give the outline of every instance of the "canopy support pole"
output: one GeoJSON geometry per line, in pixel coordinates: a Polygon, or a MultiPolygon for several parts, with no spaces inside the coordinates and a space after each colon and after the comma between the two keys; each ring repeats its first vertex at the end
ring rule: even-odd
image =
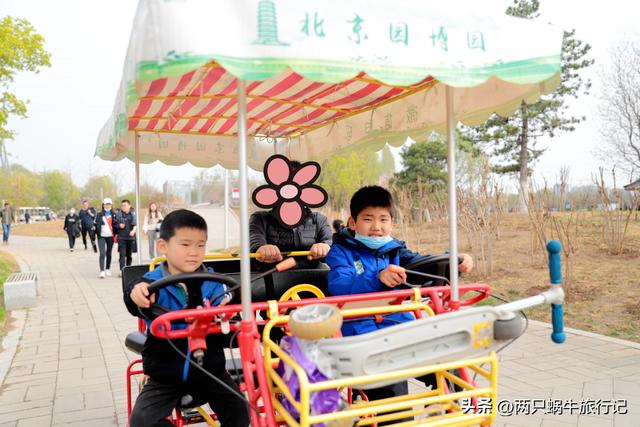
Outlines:
{"type": "Polygon", "coordinates": [[[224,174],[224,235],[223,246],[225,250],[229,247],[229,235],[228,224],[229,202],[229,172],[225,167],[224,174]]]}
{"type": "Polygon", "coordinates": [[[141,264],[141,246],[140,229],[141,231],[140,222],[140,145],[140,136],[138,132],[135,132],[135,196],[136,200],[135,207],[136,222],[137,226],[135,235],[137,250],[136,254],[137,264],[141,264]]]}
{"type": "Polygon", "coordinates": [[[241,296],[242,310],[242,317],[243,321],[250,321],[253,317],[253,313],[251,309],[251,284],[249,248],[249,224],[248,201],[248,182],[247,159],[247,131],[246,108],[246,81],[238,79],[237,93],[238,111],[238,127],[239,179],[240,201],[240,252],[241,256],[240,263],[241,296]]]}
{"type": "Polygon", "coordinates": [[[458,276],[457,229],[457,208],[456,185],[456,152],[454,108],[454,88],[445,85],[446,105],[447,135],[447,143],[448,149],[447,154],[449,218],[449,232],[450,240],[449,259],[451,295],[450,306],[453,309],[457,309],[459,305],[458,276]]]}

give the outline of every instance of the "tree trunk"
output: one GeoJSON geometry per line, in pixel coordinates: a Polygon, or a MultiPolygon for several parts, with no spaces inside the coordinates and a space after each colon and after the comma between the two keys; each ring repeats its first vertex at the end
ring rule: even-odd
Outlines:
{"type": "Polygon", "coordinates": [[[528,120],[526,107],[523,103],[521,107],[522,121],[522,131],[519,137],[520,146],[519,161],[519,199],[518,212],[523,213],[527,213],[527,206],[526,202],[528,195],[528,163],[529,159],[528,144],[528,120]]]}

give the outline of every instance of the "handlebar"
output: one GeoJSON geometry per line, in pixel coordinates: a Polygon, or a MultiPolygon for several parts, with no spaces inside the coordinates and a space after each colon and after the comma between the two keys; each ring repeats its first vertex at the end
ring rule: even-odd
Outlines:
{"type": "MultiPolygon", "coordinates": [[[[557,286],[562,286],[561,258],[560,253],[562,248],[561,243],[557,240],[552,240],[547,245],[547,250],[549,254],[549,264],[550,280],[552,287],[557,286]]],[[[553,330],[551,336],[552,341],[559,344],[565,342],[566,338],[566,335],[563,330],[563,304],[552,304],[552,326],[553,330]]]]}

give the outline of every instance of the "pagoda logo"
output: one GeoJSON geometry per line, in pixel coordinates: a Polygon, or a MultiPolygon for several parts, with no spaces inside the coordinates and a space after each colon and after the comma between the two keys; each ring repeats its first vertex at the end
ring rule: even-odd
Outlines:
{"type": "Polygon", "coordinates": [[[260,0],[258,4],[257,22],[258,34],[256,39],[253,44],[276,46],[287,46],[290,44],[280,41],[278,38],[278,27],[275,3],[271,0],[260,0]]]}

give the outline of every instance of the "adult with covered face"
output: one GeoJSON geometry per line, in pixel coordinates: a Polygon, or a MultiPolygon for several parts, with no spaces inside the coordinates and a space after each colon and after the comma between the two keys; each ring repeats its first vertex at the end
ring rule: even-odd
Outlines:
{"type": "MultiPolygon", "coordinates": [[[[258,266],[278,262],[283,259],[282,252],[295,251],[310,251],[307,263],[302,263],[304,267],[312,267],[317,265],[317,260],[325,257],[329,251],[332,240],[332,233],[327,218],[321,213],[311,211],[304,200],[304,191],[322,191],[319,187],[309,184],[319,176],[320,169],[318,165],[312,162],[303,164],[294,160],[290,161],[282,156],[273,156],[265,166],[265,177],[268,183],[264,188],[258,189],[253,201],[259,206],[264,207],[268,206],[264,194],[274,193],[277,200],[280,196],[287,200],[274,203],[270,210],[256,212],[251,215],[249,224],[250,234],[250,251],[259,253],[258,266]],[[286,224],[289,214],[282,209],[285,204],[290,204],[298,220],[293,227],[286,224]],[[277,163],[288,164],[289,170],[273,172],[271,166],[277,163]],[[300,198],[302,202],[297,201],[296,197],[300,198]],[[275,175],[281,175],[278,179],[275,175]]],[[[326,192],[323,200],[326,201],[326,192]]]]}

